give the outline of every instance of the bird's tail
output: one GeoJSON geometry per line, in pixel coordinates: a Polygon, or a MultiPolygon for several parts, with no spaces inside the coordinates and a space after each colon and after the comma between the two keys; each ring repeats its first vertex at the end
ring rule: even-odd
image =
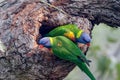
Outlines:
{"type": "Polygon", "coordinates": [[[97,80],[95,78],[89,69],[86,65],[85,63],[78,61],[76,62],[75,62],[78,67],[85,73],[87,74],[87,77],[88,75],[90,79],[93,80],[97,80]]]}

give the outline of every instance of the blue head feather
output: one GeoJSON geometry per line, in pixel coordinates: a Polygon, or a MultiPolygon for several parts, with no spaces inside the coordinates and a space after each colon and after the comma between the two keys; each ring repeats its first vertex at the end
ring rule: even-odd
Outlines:
{"type": "Polygon", "coordinates": [[[41,38],[38,43],[39,44],[44,46],[45,47],[50,48],[51,47],[50,38],[48,37],[43,37],[45,38],[41,38]]]}
{"type": "Polygon", "coordinates": [[[88,34],[84,32],[83,32],[79,38],[77,38],[77,42],[81,43],[86,44],[91,42],[91,38],[90,38],[89,34],[88,34]]]}

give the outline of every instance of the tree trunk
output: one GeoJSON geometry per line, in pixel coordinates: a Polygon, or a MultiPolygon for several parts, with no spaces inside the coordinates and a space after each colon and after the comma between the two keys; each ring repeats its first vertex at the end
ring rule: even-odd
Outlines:
{"type": "MultiPolygon", "coordinates": [[[[0,3],[0,79],[7,80],[61,80],[66,77],[67,74],[76,66],[72,63],[64,60],[62,60],[55,56],[51,53],[46,48],[42,49],[40,49],[38,43],[37,45],[37,40],[43,35],[47,33],[54,28],[60,25],[63,25],[69,23],[77,24],[79,28],[80,28],[89,33],[91,33],[94,24],[99,24],[97,23],[103,22],[109,25],[115,26],[115,27],[120,25],[119,7],[120,1],[117,1],[111,0],[115,2],[113,3],[107,0],[104,0],[107,2],[105,2],[101,0],[88,0],[90,1],[84,0],[77,1],[65,0],[58,0],[57,2],[53,0],[53,2],[47,1],[51,4],[58,7],[59,9],[59,10],[45,3],[43,3],[38,0],[7,0],[0,3]],[[63,10],[67,12],[67,13],[61,11],[60,9],[64,9],[63,10]],[[106,6],[109,2],[110,4],[106,6]],[[73,6],[77,6],[77,8],[75,7],[73,6]],[[113,8],[114,5],[114,10],[113,8]]],[[[84,53],[85,51],[86,53],[88,46],[87,48],[84,44],[83,46],[80,46],[84,53]]]]}

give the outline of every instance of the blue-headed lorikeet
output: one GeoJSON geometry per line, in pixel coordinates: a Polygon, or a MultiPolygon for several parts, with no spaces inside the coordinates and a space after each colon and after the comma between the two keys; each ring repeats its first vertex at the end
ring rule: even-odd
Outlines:
{"type": "Polygon", "coordinates": [[[89,63],[85,56],[82,52],[76,45],[77,44],[75,44],[69,39],[63,36],[57,36],[55,37],[45,37],[40,39],[38,43],[41,45],[42,45],[47,48],[51,48],[53,53],[53,54],[62,59],[67,60],[74,63],[84,72],[92,79],[90,80],[96,80],[92,73],[91,73],[89,69],[85,63],[87,63],[89,66],[89,63]]]}
{"type": "Polygon", "coordinates": [[[57,36],[65,36],[70,39],[76,43],[79,42],[80,43],[87,44],[89,47],[89,44],[91,40],[90,36],[88,35],[90,34],[88,34],[82,30],[77,27],[76,25],[72,24],[68,24],[66,25],[60,26],[56,28],[49,32],[46,36],[54,37],[57,36]]]}

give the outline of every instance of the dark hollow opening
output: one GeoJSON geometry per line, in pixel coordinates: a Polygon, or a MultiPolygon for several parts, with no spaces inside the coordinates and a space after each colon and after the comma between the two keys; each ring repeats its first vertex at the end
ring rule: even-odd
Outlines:
{"type": "Polygon", "coordinates": [[[52,25],[46,22],[42,22],[42,25],[39,29],[39,34],[41,34],[41,37],[45,37],[45,35],[55,28],[56,28],[56,26],[52,26],[52,25]]]}
{"type": "Polygon", "coordinates": [[[39,29],[39,34],[37,40],[36,40],[38,44],[39,39],[41,39],[41,38],[46,36],[46,34],[50,32],[52,30],[58,26],[53,26],[53,24],[51,22],[47,21],[43,21],[42,23],[42,27],[41,25],[39,29]]]}

